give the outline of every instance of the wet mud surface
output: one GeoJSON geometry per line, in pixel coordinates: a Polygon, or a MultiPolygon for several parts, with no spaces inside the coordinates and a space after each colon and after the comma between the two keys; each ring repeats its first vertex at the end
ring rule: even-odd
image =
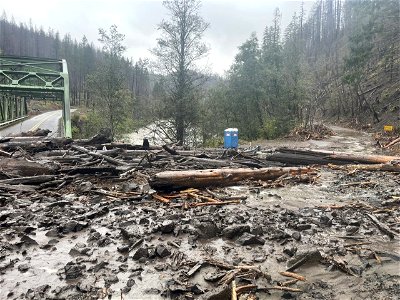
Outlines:
{"type": "MultiPolygon", "coordinates": [[[[98,186],[104,187],[104,179],[92,176],[82,177],[60,191],[44,190],[28,196],[0,193],[0,299],[226,299],[230,299],[230,282],[226,276],[246,265],[247,271],[240,270],[236,277],[236,286],[253,285],[258,287],[241,294],[238,299],[318,299],[397,299],[400,292],[400,247],[399,243],[400,221],[398,202],[400,195],[400,178],[396,174],[381,172],[346,172],[325,167],[320,170],[318,180],[312,184],[290,184],[276,189],[259,182],[212,190],[211,192],[246,198],[236,205],[194,207],[186,210],[170,207],[152,199],[151,192],[139,197],[118,199],[94,192],[98,186]],[[286,285],[282,283],[294,279],[279,274],[288,269],[305,277],[305,281],[299,280],[287,286],[297,291],[284,291],[267,288],[286,285]],[[368,215],[373,215],[390,230],[389,234],[376,226],[368,215]]],[[[337,128],[337,135],[325,140],[301,142],[299,146],[339,151],[373,153],[371,136],[337,128]]],[[[133,178],[129,183],[110,178],[106,181],[109,190],[148,191],[147,183],[133,178]]],[[[265,143],[264,147],[277,145],[265,143]]]]}

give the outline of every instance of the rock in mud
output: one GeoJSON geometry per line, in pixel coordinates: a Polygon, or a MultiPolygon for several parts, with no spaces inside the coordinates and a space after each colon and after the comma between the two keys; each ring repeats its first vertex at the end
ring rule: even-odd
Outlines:
{"type": "Polygon", "coordinates": [[[105,280],[105,286],[108,287],[115,283],[119,282],[119,278],[115,275],[112,275],[108,276],[105,280]]]}
{"type": "Polygon", "coordinates": [[[219,280],[223,277],[225,276],[226,272],[211,272],[213,273],[208,273],[204,275],[204,280],[207,281],[211,282],[215,282],[219,280]]]}
{"type": "Polygon", "coordinates": [[[352,235],[356,233],[359,229],[359,227],[357,226],[346,226],[345,230],[347,235],[352,235]]]}
{"type": "Polygon", "coordinates": [[[57,229],[52,229],[48,231],[47,231],[45,235],[49,237],[58,237],[59,235],[59,233],[57,229]]]}
{"type": "Polygon", "coordinates": [[[90,232],[88,239],[87,240],[88,243],[92,243],[97,241],[103,236],[100,233],[95,230],[91,230],[91,234],[90,232]]]}
{"type": "Polygon", "coordinates": [[[211,238],[216,237],[219,233],[219,229],[217,225],[212,221],[202,221],[204,222],[198,221],[195,225],[196,231],[199,237],[202,238],[211,238]]]}
{"type": "Polygon", "coordinates": [[[225,286],[220,286],[218,287],[213,289],[200,297],[199,299],[204,300],[222,300],[231,299],[231,290],[230,286],[229,286],[223,285],[225,286]]]}
{"type": "Polygon", "coordinates": [[[88,181],[86,181],[82,182],[79,186],[78,184],[76,191],[77,189],[77,192],[82,193],[86,193],[91,191],[93,187],[93,184],[92,183],[88,181]]]}
{"type": "Polygon", "coordinates": [[[262,226],[260,224],[259,226],[255,226],[251,228],[250,233],[251,233],[255,235],[262,235],[264,232],[264,230],[262,226]]]}
{"type": "Polygon", "coordinates": [[[29,267],[29,265],[27,264],[22,264],[18,266],[18,270],[23,273],[27,271],[28,271],[29,267]]]}
{"type": "Polygon", "coordinates": [[[298,224],[297,226],[297,230],[301,231],[311,229],[312,227],[312,225],[310,224],[298,224]]]}
{"type": "Polygon", "coordinates": [[[135,280],[131,278],[129,278],[126,284],[127,287],[133,287],[131,286],[135,285],[135,280]]]}
{"type": "Polygon", "coordinates": [[[141,258],[147,258],[149,257],[149,253],[148,248],[143,247],[139,247],[141,248],[138,248],[132,257],[132,259],[137,260],[139,260],[141,258]]]}
{"type": "Polygon", "coordinates": [[[238,243],[244,246],[249,245],[255,245],[253,244],[263,245],[265,244],[265,240],[255,235],[245,232],[237,240],[238,243]]]}
{"type": "Polygon", "coordinates": [[[93,254],[93,249],[92,249],[88,247],[84,244],[80,243],[77,243],[69,252],[69,254],[72,256],[77,256],[81,255],[90,256],[93,254]]]}
{"type": "Polygon", "coordinates": [[[128,253],[130,250],[130,245],[123,245],[118,247],[117,246],[117,251],[121,253],[128,253]]]}
{"type": "Polygon", "coordinates": [[[30,289],[27,291],[25,295],[25,299],[46,299],[46,295],[45,297],[46,292],[50,289],[50,285],[45,284],[40,286],[35,289],[30,289]]]}
{"type": "Polygon", "coordinates": [[[143,291],[145,292],[143,293],[153,295],[157,295],[161,293],[161,291],[155,288],[150,288],[143,291]]]}
{"type": "Polygon", "coordinates": [[[287,246],[289,247],[285,247],[283,250],[283,253],[289,256],[289,257],[293,257],[297,251],[297,248],[292,246],[287,246]]]}
{"type": "Polygon", "coordinates": [[[333,218],[326,214],[323,214],[321,215],[319,220],[322,225],[331,226],[332,224],[332,222],[333,218]]]}
{"type": "Polygon", "coordinates": [[[156,250],[157,255],[162,258],[169,256],[171,253],[171,251],[166,247],[162,244],[158,244],[160,245],[157,245],[156,250]]]}
{"type": "Polygon", "coordinates": [[[72,262],[70,262],[64,267],[66,279],[75,279],[83,275],[82,270],[85,269],[85,266],[81,266],[72,262]]]}
{"type": "Polygon", "coordinates": [[[171,233],[174,231],[176,224],[175,222],[170,220],[166,220],[161,224],[159,229],[161,232],[166,234],[171,233]]]}
{"type": "Polygon", "coordinates": [[[121,234],[124,239],[128,240],[134,238],[140,237],[141,235],[139,228],[135,226],[132,226],[128,227],[119,229],[121,230],[121,234]]]}
{"type": "Polygon", "coordinates": [[[60,226],[60,231],[64,233],[65,234],[72,232],[76,232],[80,231],[88,226],[88,223],[84,222],[79,222],[72,220],[63,225],[60,226]]]}
{"type": "Polygon", "coordinates": [[[292,233],[292,238],[296,240],[296,241],[300,241],[301,239],[301,233],[297,231],[296,231],[292,233]]]}
{"type": "Polygon", "coordinates": [[[104,268],[108,265],[108,262],[104,261],[101,261],[93,267],[93,272],[97,273],[99,271],[104,268]]]}
{"type": "Polygon", "coordinates": [[[156,257],[156,249],[153,247],[149,247],[148,250],[148,257],[152,259],[156,257]]]}
{"type": "Polygon", "coordinates": [[[154,266],[154,269],[160,272],[161,271],[167,270],[168,268],[169,267],[165,264],[158,264],[154,266]]]}
{"type": "Polygon", "coordinates": [[[11,210],[6,210],[1,212],[0,213],[0,222],[2,222],[6,220],[7,218],[11,218],[14,214],[11,210]]]}
{"type": "Polygon", "coordinates": [[[79,282],[76,287],[80,292],[86,293],[90,292],[92,288],[90,284],[83,282],[79,282]]]}
{"type": "Polygon", "coordinates": [[[199,295],[204,294],[204,291],[202,287],[197,284],[194,284],[194,285],[190,287],[190,291],[196,295],[199,295]]]}
{"type": "Polygon", "coordinates": [[[27,235],[25,235],[21,237],[20,242],[20,243],[25,245],[27,246],[34,245],[38,245],[38,243],[32,238],[27,235]]]}
{"type": "Polygon", "coordinates": [[[315,250],[306,251],[298,253],[292,258],[287,262],[287,271],[292,271],[306,263],[310,263],[319,261],[322,257],[320,251],[315,249],[315,250]]]}
{"type": "Polygon", "coordinates": [[[250,226],[248,225],[233,225],[227,227],[222,230],[222,236],[227,237],[225,238],[231,239],[235,238],[241,235],[246,232],[250,232],[250,226]]]}

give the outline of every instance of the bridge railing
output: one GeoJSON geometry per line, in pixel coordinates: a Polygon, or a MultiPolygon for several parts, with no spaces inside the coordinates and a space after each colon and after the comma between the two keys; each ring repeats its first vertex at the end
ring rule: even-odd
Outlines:
{"type": "Polygon", "coordinates": [[[72,137],[70,111],[69,84],[69,78],[67,64],[66,60],[43,59],[39,58],[6,56],[0,56],[0,122],[13,120],[21,117],[21,114],[27,114],[27,110],[26,99],[45,100],[51,99],[57,101],[62,101],[63,107],[64,135],[67,137],[72,137]]]}

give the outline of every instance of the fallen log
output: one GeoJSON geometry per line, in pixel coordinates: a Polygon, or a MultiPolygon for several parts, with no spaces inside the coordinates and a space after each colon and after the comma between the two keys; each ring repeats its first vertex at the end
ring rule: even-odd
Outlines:
{"type": "Polygon", "coordinates": [[[95,174],[108,173],[115,176],[119,174],[120,170],[119,170],[115,167],[103,166],[99,166],[101,167],[83,167],[65,168],[59,171],[63,173],[68,173],[69,175],[82,174],[95,174]]]}
{"type": "Polygon", "coordinates": [[[44,183],[55,179],[55,176],[51,175],[42,175],[40,176],[32,176],[13,178],[1,180],[0,179],[0,184],[19,185],[19,184],[28,185],[35,185],[44,183]]]}
{"type": "Polygon", "coordinates": [[[0,190],[10,191],[23,192],[34,192],[36,189],[37,188],[33,186],[21,185],[12,185],[8,184],[0,183],[0,190]]]}
{"type": "Polygon", "coordinates": [[[57,138],[45,139],[42,137],[15,137],[10,139],[10,140],[6,142],[0,143],[0,149],[10,152],[15,151],[21,148],[30,153],[37,153],[54,149],[59,149],[68,144],[72,143],[72,139],[64,138],[57,138]]]}
{"type": "Polygon", "coordinates": [[[150,184],[152,188],[157,189],[169,190],[193,187],[226,186],[231,185],[244,180],[271,180],[276,179],[284,175],[297,175],[315,173],[316,170],[312,168],[262,168],[258,169],[242,168],[236,169],[216,169],[196,170],[174,171],[167,171],[155,174],[150,180],[150,184]]]}
{"type": "Polygon", "coordinates": [[[305,150],[299,149],[279,148],[273,153],[266,156],[266,161],[275,161],[292,165],[301,165],[318,164],[322,165],[331,164],[343,165],[350,164],[378,164],[387,163],[393,161],[400,160],[400,157],[396,156],[373,155],[357,154],[327,151],[305,150]]]}
{"type": "Polygon", "coordinates": [[[373,164],[371,165],[350,165],[338,167],[334,166],[330,166],[330,168],[343,170],[344,169],[350,171],[382,171],[389,172],[400,173],[400,164],[373,164]]]}
{"type": "Polygon", "coordinates": [[[400,160],[400,157],[396,156],[371,155],[361,155],[351,154],[341,153],[337,153],[335,154],[329,155],[329,159],[337,159],[345,161],[363,164],[381,164],[390,163],[391,161],[395,161],[400,160]]]}
{"type": "Polygon", "coordinates": [[[49,136],[47,135],[53,131],[46,129],[37,128],[36,130],[24,132],[19,133],[11,135],[13,136],[28,137],[42,137],[49,136]]]}
{"type": "Polygon", "coordinates": [[[2,150],[0,150],[0,156],[9,157],[13,156],[12,155],[12,154],[2,150]]]}
{"type": "Polygon", "coordinates": [[[44,175],[48,175],[53,174],[59,169],[59,165],[51,161],[45,160],[37,162],[31,161],[24,159],[3,158],[5,159],[0,160],[0,169],[8,174],[15,176],[25,176],[44,175]]]}

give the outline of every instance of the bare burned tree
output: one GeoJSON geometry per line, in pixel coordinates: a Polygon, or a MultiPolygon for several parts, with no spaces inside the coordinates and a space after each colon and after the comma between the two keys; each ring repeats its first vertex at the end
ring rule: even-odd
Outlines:
{"type": "Polygon", "coordinates": [[[175,137],[177,141],[182,145],[185,140],[186,129],[196,120],[197,111],[196,107],[197,101],[198,88],[202,78],[201,74],[196,63],[207,54],[208,50],[207,46],[202,41],[202,37],[209,24],[205,22],[199,14],[199,10],[201,4],[199,0],[170,0],[162,2],[169,12],[170,20],[164,20],[159,24],[158,29],[161,33],[161,37],[157,40],[158,44],[153,53],[157,56],[161,73],[165,74],[170,82],[163,108],[163,116],[171,120],[176,130],[175,137]]]}

